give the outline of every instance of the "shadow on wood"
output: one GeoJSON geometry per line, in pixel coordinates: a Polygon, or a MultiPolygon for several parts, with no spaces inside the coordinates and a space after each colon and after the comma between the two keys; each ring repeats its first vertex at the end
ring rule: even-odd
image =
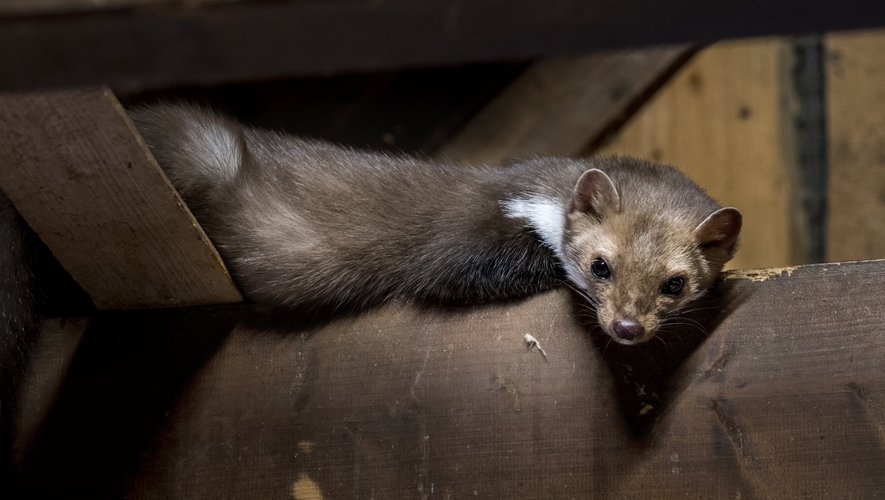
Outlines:
{"type": "Polygon", "coordinates": [[[99,316],[78,352],[61,393],[24,462],[24,475],[38,492],[92,497],[169,498],[367,497],[384,498],[442,497],[537,498],[583,496],[680,498],[700,494],[712,497],[874,496],[885,489],[885,386],[880,373],[885,327],[882,306],[885,287],[885,260],[729,273],[721,287],[721,308],[697,310],[694,317],[710,335],[681,330],[639,350],[608,348],[576,319],[572,297],[565,291],[546,293],[520,302],[454,310],[428,310],[397,304],[283,335],[243,321],[231,331],[223,313],[214,327],[199,310],[171,314],[99,316]],[[657,399],[619,398],[626,388],[638,396],[637,383],[657,399]],[[525,333],[536,337],[548,355],[525,348],[525,333]],[[654,407],[637,418],[645,403],[654,407]]]}
{"type": "Polygon", "coordinates": [[[52,407],[22,459],[21,494],[28,498],[43,498],[65,496],[75,491],[90,498],[119,498],[124,496],[147,443],[151,441],[182,392],[223,342],[235,323],[236,307],[226,309],[206,308],[144,312],[111,312],[98,314],[91,322],[80,343],[52,407]]]}
{"type": "Polygon", "coordinates": [[[720,283],[704,298],[665,320],[658,335],[646,343],[633,346],[625,346],[612,341],[601,329],[596,322],[595,312],[575,294],[573,305],[575,316],[581,320],[602,360],[612,373],[617,399],[622,417],[632,437],[644,446],[651,446],[653,437],[652,430],[659,417],[666,411],[671,398],[680,392],[687,381],[672,376],[678,369],[731,312],[739,307],[749,290],[735,290],[732,281],[720,283]]]}

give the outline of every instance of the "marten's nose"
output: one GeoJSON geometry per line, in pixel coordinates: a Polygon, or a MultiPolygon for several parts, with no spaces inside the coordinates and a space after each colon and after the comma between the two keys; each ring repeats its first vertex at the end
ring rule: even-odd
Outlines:
{"type": "Polygon", "coordinates": [[[613,322],[612,329],[617,337],[623,340],[632,341],[642,337],[645,333],[645,330],[643,326],[634,320],[630,319],[620,319],[613,322]]]}

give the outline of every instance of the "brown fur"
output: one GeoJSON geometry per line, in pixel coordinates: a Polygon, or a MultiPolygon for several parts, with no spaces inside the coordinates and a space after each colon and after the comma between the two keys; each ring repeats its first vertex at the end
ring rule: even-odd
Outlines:
{"type": "Polygon", "coordinates": [[[518,297],[560,285],[567,277],[597,303],[602,327],[611,334],[610,321],[629,314],[640,320],[651,337],[664,314],[687,303],[708,288],[733,251],[739,223],[718,233],[721,223],[700,235],[695,229],[720,207],[684,175],[673,169],[630,158],[538,158],[503,167],[459,165],[365,152],[246,127],[196,107],[162,105],[135,111],[135,122],[151,149],[227,261],[246,296],[253,301],[288,307],[312,306],[355,309],[398,297],[436,303],[466,303],[518,297]],[[523,199],[551,200],[564,208],[558,224],[562,240],[550,241],[550,227],[507,212],[507,203],[523,199]],[[686,274],[690,291],[677,300],[659,297],[661,281],[674,274],[686,274]],[[606,283],[593,279],[588,266],[599,255],[610,259],[615,277],[606,283]],[[606,172],[585,185],[577,180],[592,167],[606,172]],[[619,206],[607,206],[615,197],[619,206]]]}

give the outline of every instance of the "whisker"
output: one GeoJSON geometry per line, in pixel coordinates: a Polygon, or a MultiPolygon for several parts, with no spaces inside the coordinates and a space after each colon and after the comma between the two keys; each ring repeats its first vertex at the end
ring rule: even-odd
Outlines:
{"type": "Polygon", "coordinates": [[[679,317],[677,318],[669,318],[667,319],[671,322],[677,322],[688,323],[696,325],[701,328],[704,328],[704,325],[698,321],[694,320],[690,318],[683,317],[679,317]]]}
{"type": "Polygon", "coordinates": [[[681,319],[672,319],[661,324],[672,325],[687,326],[698,329],[703,330],[707,330],[700,323],[696,322],[685,321],[681,319]]]}
{"type": "Polygon", "coordinates": [[[670,347],[667,343],[664,338],[656,334],[654,338],[661,341],[661,342],[666,348],[670,349],[670,347]]]}
{"type": "Polygon", "coordinates": [[[692,318],[685,316],[668,316],[664,318],[662,322],[682,321],[686,322],[690,322],[698,325],[703,326],[701,322],[692,318]]]}
{"type": "Polygon", "coordinates": [[[703,325],[699,322],[691,320],[687,318],[681,317],[676,317],[672,318],[666,318],[662,320],[662,324],[675,324],[690,325],[703,328],[703,325]]]}
{"type": "Polygon", "coordinates": [[[578,312],[578,317],[580,318],[594,321],[598,321],[598,316],[591,314],[578,312]]]}
{"type": "Polygon", "coordinates": [[[677,337],[680,343],[680,344],[684,344],[685,342],[683,338],[676,329],[672,333],[677,337]]]}
{"type": "Polygon", "coordinates": [[[595,305],[598,305],[598,300],[590,295],[589,293],[575,286],[571,283],[567,281],[563,280],[559,280],[560,284],[564,285],[576,293],[587,301],[595,305]]]}
{"type": "Polygon", "coordinates": [[[602,353],[602,359],[604,360],[608,349],[613,339],[613,338],[609,336],[605,346],[602,353]]]}
{"type": "Polygon", "coordinates": [[[702,311],[711,310],[718,310],[722,308],[719,306],[700,306],[692,307],[692,304],[689,304],[683,307],[678,308],[668,312],[667,315],[670,316],[681,314],[688,314],[702,311]]]}
{"type": "Polygon", "coordinates": [[[660,326],[662,330],[668,327],[684,327],[683,331],[695,331],[699,333],[704,336],[708,336],[709,334],[707,330],[701,325],[697,323],[686,322],[675,320],[670,320],[672,321],[667,321],[660,326]]]}

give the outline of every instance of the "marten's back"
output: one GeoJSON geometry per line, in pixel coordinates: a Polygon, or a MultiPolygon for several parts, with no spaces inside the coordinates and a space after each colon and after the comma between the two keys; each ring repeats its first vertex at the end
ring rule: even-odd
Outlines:
{"type": "Polygon", "coordinates": [[[527,292],[551,285],[539,277],[553,275],[550,253],[538,245],[534,236],[523,224],[505,217],[498,202],[504,197],[506,172],[489,167],[446,164],[405,156],[358,151],[328,143],[246,127],[212,112],[188,105],[161,105],[133,111],[133,117],[148,146],[222,254],[247,296],[254,301],[289,304],[315,301],[354,304],[374,303],[395,296],[427,297],[486,300],[500,297],[505,288],[496,286],[501,268],[524,272],[526,263],[539,262],[544,269],[521,274],[527,292]]]}

